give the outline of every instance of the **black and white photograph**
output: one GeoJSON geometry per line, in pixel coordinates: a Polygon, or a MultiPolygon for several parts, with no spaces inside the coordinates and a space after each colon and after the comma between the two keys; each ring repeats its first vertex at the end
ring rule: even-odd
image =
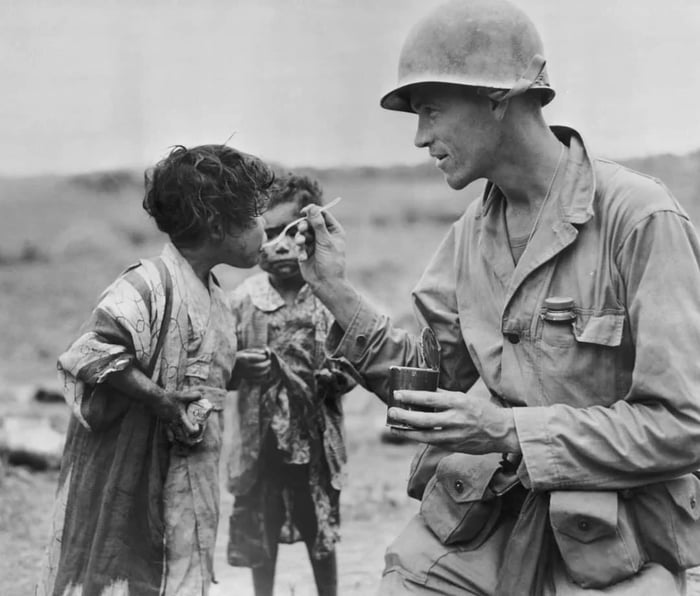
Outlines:
{"type": "Polygon", "coordinates": [[[0,0],[0,596],[700,596],[700,0],[200,0],[0,0]]]}

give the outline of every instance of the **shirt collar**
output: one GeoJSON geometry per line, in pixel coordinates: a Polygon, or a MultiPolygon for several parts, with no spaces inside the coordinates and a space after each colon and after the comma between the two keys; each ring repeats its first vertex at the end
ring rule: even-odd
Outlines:
{"type": "MultiPolygon", "coordinates": [[[[563,221],[573,224],[583,224],[593,216],[593,204],[596,183],[593,165],[585,144],[580,134],[572,128],[564,126],[552,126],[551,129],[555,136],[569,149],[563,175],[557,185],[556,192],[559,212],[563,221]]],[[[497,197],[503,197],[490,181],[486,187],[483,197],[482,210],[482,215],[488,211],[497,197]]]]}
{"type": "Polygon", "coordinates": [[[194,329],[199,330],[205,329],[209,321],[211,301],[211,293],[219,291],[218,283],[212,273],[209,273],[207,287],[203,285],[190,264],[171,242],[167,242],[161,254],[161,258],[169,265],[174,274],[180,294],[186,298],[188,313],[194,329]]]}
{"type": "MultiPolygon", "coordinates": [[[[250,277],[247,281],[248,288],[248,293],[253,304],[256,308],[264,312],[273,312],[285,306],[285,301],[276,289],[272,285],[268,274],[263,273],[250,277]]],[[[296,298],[296,302],[302,302],[308,299],[312,295],[308,285],[304,284],[301,288],[296,298]]]]}

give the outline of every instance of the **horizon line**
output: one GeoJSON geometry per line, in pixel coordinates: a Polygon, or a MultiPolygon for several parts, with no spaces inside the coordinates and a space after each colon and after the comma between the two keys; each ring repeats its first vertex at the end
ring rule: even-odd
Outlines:
{"type": "MultiPolygon", "coordinates": [[[[415,163],[405,162],[398,162],[381,165],[374,164],[332,165],[315,166],[311,165],[297,165],[291,166],[280,161],[261,157],[267,164],[276,169],[297,170],[309,170],[317,172],[349,172],[361,170],[366,170],[380,172],[401,169],[419,169],[431,166],[433,159],[415,163]]],[[[101,168],[60,172],[47,170],[34,173],[22,173],[16,174],[0,171],[0,179],[15,181],[48,178],[62,179],[98,175],[121,174],[127,173],[132,174],[138,173],[142,174],[154,164],[145,166],[129,165],[117,166],[110,168],[101,168]]],[[[678,158],[690,157],[700,153],[700,145],[691,151],[677,152],[670,151],[625,157],[605,157],[616,162],[622,163],[639,161],[650,159],[667,157],[678,158]]]]}

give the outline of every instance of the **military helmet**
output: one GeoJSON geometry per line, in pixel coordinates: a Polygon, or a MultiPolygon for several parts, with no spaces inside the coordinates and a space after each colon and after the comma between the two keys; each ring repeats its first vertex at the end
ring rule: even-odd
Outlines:
{"type": "Polygon", "coordinates": [[[480,88],[491,99],[502,101],[530,89],[539,91],[543,106],[553,99],[555,92],[550,86],[546,69],[542,42],[534,25],[525,13],[507,0],[449,0],[419,21],[409,33],[400,53],[397,87],[382,97],[380,104],[384,109],[413,112],[410,105],[410,90],[412,86],[424,83],[446,83],[480,88]]]}

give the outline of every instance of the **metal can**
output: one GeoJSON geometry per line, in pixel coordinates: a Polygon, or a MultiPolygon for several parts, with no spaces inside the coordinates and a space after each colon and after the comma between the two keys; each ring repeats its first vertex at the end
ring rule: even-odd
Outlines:
{"type": "Polygon", "coordinates": [[[193,424],[201,425],[205,423],[211,413],[214,409],[214,405],[206,398],[202,398],[188,404],[186,411],[189,419],[193,424]]]}
{"type": "Polygon", "coordinates": [[[555,323],[562,323],[566,324],[576,320],[575,305],[574,299],[569,297],[553,296],[545,299],[544,304],[545,309],[542,318],[547,321],[555,323]]]}
{"type": "Polygon", "coordinates": [[[388,415],[388,410],[395,405],[408,410],[428,412],[435,412],[434,408],[425,408],[414,405],[396,403],[394,399],[394,391],[401,390],[437,391],[439,380],[439,371],[431,368],[421,368],[401,366],[391,366],[389,369],[389,381],[390,389],[387,412],[387,426],[403,429],[411,429],[412,427],[402,424],[395,423],[389,420],[388,415]]]}

